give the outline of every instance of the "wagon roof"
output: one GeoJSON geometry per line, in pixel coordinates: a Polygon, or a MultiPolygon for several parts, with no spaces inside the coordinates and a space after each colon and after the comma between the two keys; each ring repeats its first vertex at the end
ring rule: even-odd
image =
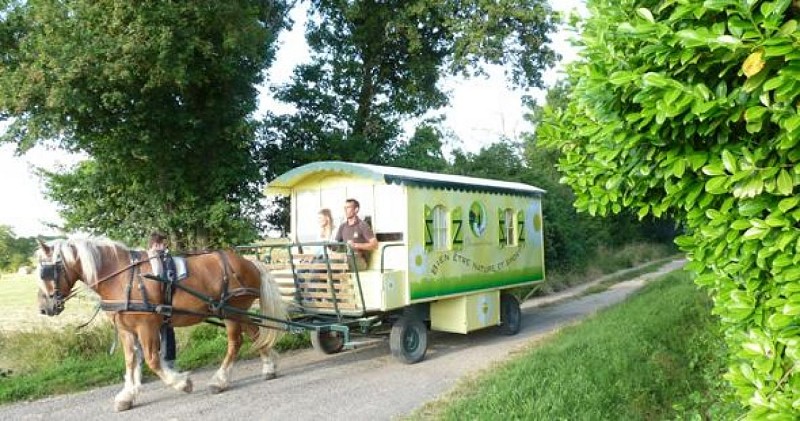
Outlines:
{"type": "Polygon", "coordinates": [[[336,161],[321,161],[304,165],[289,171],[278,177],[268,184],[266,190],[267,194],[288,194],[293,187],[311,179],[334,175],[349,175],[387,184],[395,184],[424,187],[492,193],[501,193],[531,196],[541,195],[545,190],[527,184],[463,176],[427,172],[402,168],[336,161]]]}

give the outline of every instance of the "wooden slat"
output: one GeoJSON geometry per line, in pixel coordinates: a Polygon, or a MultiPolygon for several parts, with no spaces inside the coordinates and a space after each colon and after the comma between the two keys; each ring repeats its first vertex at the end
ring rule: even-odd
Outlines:
{"type": "MultiPolygon", "coordinates": [[[[334,307],[333,302],[321,302],[303,301],[302,304],[304,307],[315,308],[333,309],[334,307]]],[[[353,310],[357,308],[356,303],[343,303],[338,303],[338,308],[341,309],[353,310]]]]}
{"type": "MultiPolygon", "coordinates": [[[[327,282],[329,277],[328,273],[302,273],[297,276],[299,282],[310,282],[312,283],[327,282]]],[[[335,282],[345,282],[350,283],[351,278],[351,274],[346,272],[338,272],[336,273],[331,273],[330,278],[335,282]]],[[[295,277],[289,273],[276,275],[274,277],[278,284],[283,284],[291,281],[293,283],[295,277]]]]}
{"type": "Polygon", "coordinates": [[[281,272],[279,273],[273,273],[273,278],[275,278],[277,282],[278,281],[283,281],[287,279],[294,279],[294,274],[290,272],[281,272]]]}
{"type": "MultiPolygon", "coordinates": [[[[328,271],[328,264],[321,262],[316,262],[314,263],[297,263],[293,266],[295,271],[328,271]]],[[[281,271],[292,270],[292,265],[288,263],[278,263],[276,264],[271,264],[267,265],[268,271],[269,269],[273,276],[278,276],[281,271]]],[[[330,270],[336,272],[344,272],[348,271],[350,267],[347,263],[342,263],[330,262],[330,270]]]]}
{"type": "MultiPolygon", "coordinates": [[[[328,278],[310,279],[303,279],[301,278],[297,280],[297,285],[328,285],[328,278]]],[[[294,286],[294,278],[284,278],[282,279],[277,279],[276,282],[279,287],[285,287],[294,286]]],[[[347,285],[352,285],[353,283],[348,281],[352,278],[346,277],[348,278],[342,277],[344,278],[334,279],[332,281],[334,285],[344,284],[347,285]]]]}
{"type": "Polygon", "coordinates": [[[329,274],[325,272],[320,272],[316,273],[298,273],[298,279],[317,280],[326,280],[330,277],[332,279],[336,281],[348,280],[352,275],[348,272],[333,272],[329,274]]]}
{"type": "MultiPolygon", "coordinates": [[[[296,263],[294,267],[296,271],[312,270],[321,271],[328,271],[328,265],[324,262],[315,262],[313,263],[296,263]]],[[[339,263],[331,262],[330,267],[331,271],[345,271],[349,270],[349,265],[346,263],[339,263]]]]}
{"type": "MultiPolygon", "coordinates": [[[[310,261],[318,257],[313,254],[300,253],[302,254],[292,254],[291,257],[287,255],[282,257],[276,258],[269,262],[269,264],[287,263],[291,260],[295,262],[310,261]]],[[[332,252],[328,254],[328,259],[332,262],[343,262],[347,261],[347,253],[338,253],[332,252]]]]}
{"type": "MultiPolygon", "coordinates": [[[[291,265],[289,263],[283,262],[279,262],[281,263],[272,263],[266,264],[267,269],[271,271],[276,271],[288,269],[291,269],[291,265]]],[[[275,276],[274,272],[272,276],[275,276]]]]}
{"type": "MultiPolygon", "coordinates": [[[[332,300],[332,294],[328,291],[301,291],[301,297],[306,298],[318,298],[332,300]]],[[[337,291],[336,297],[337,301],[348,302],[353,301],[355,298],[353,294],[341,294],[337,291]]]]}
{"type": "MultiPolygon", "coordinates": [[[[301,292],[326,291],[330,291],[327,285],[314,285],[312,286],[302,286],[299,288],[301,292]]],[[[350,285],[342,285],[340,286],[334,286],[334,291],[338,294],[347,294],[352,295],[355,293],[355,289],[350,285]]],[[[292,286],[288,286],[279,288],[281,294],[293,294],[298,289],[292,286]]]]}

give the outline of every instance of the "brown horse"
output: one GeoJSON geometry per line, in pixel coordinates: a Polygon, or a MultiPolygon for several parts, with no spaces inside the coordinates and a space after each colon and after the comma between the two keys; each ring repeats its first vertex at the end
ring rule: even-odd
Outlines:
{"type": "Polygon", "coordinates": [[[165,282],[148,275],[158,272],[158,258],[132,250],[122,244],[104,239],[84,239],[79,240],[58,240],[47,244],[41,243],[36,255],[39,266],[41,313],[53,316],[61,313],[77,281],[81,280],[101,297],[101,306],[118,330],[125,357],[126,370],[124,387],[115,397],[115,410],[124,411],[131,407],[141,387],[141,364],[142,356],[152,371],[171,387],[188,393],[192,391],[192,382],[187,373],[180,373],[168,367],[160,357],[160,328],[166,317],[174,327],[190,326],[213,316],[223,320],[227,330],[228,346],[225,358],[208,385],[213,394],[228,388],[231,369],[242,343],[242,331],[246,332],[253,340],[253,346],[259,351],[262,362],[262,373],[267,380],[276,377],[275,352],[272,347],[284,332],[280,322],[286,319],[286,312],[277,286],[264,264],[246,259],[230,251],[220,251],[186,256],[187,277],[178,281],[176,287],[167,288],[165,282]],[[253,325],[251,317],[241,312],[248,310],[258,297],[260,304],[260,314],[269,317],[259,326],[253,325]],[[172,294],[171,304],[166,298],[172,294]],[[142,355],[136,350],[138,344],[142,355]]]}

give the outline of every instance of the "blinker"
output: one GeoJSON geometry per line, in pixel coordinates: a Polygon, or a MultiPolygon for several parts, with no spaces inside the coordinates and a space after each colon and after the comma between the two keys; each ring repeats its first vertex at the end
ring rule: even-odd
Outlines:
{"type": "Polygon", "coordinates": [[[40,264],[40,279],[45,280],[56,280],[56,264],[40,264]]]}

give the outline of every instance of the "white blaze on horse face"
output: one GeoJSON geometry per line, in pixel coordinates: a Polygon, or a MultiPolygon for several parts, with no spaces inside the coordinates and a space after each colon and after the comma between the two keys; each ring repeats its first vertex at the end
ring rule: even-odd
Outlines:
{"type": "Polygon", "coordinates": [[[52,295],[53,291],[49,291],[48,284],[47,282],[40,278],[37,278],[37,285],[40,292],[48,296],[52,295]]]}

